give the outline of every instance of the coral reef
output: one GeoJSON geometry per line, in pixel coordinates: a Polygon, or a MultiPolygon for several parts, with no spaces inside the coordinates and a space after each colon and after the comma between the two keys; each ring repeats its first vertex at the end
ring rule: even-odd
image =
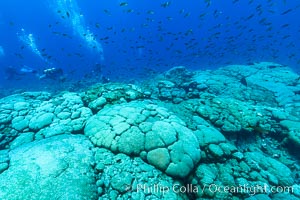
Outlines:
{"type": "Polygon", "coordinates": [[[136,85],[119,83],[98,84],[81,93],[71,92],[62,92],[56,96],[46,92],[25,92],[5,97],[0,100],[0,199],[123,199],[175,199],[182,200],[195,199],[199,200],[206,199],[300,199],[300,165],[299,161],[300,139],[300,78],[287,67],[274,63],[265,62],[248,65],[232,65],[214,70],[206,70],[191,72],[182,66],[175,67],[155,78],[136,85]]]}

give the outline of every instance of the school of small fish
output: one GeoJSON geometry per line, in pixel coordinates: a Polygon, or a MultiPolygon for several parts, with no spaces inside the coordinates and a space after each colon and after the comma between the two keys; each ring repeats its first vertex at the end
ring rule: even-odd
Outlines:
{"type": "MultiPolygon", "coordinates": [[[[98,8],[98,17],[89,20],[89,30],[93,30],[93,39],[101,43],[106,58],[105,65],[111,74],[124,65],[124,72],[135,71],[148,77],[149,73],[155,73],[161,69],[164,70],[168,67],[176,65],[188,65],[192,66],[230,64],[241,62],[248,63],[259,61],[274,61],[290,63],[294,65],[300,65],[300,47],[299,43],[300,27],[300,22],[291,22],[291,19],[297,20],[300,12],[300,2],[295,1],[293,7],[288,7],[287,0],[277,1],[268,0],[263,2],[256,0],[230,0],[230,6],[236,10],[240,10],[240,13],[232,13],[230,9],[222,7],[218,2],[207,0],[186,3],[174,0],[172,1],[155,1],[149,6],[143,1],[143,7],[135,1],[120,1],[113,6],[104,7],[98,8]],[[193,3],[200,8],[194,8],[193,3]]],[[[47,25],[50,32],[56,37],[60,37],[70,41],[75,37],[69,32],[61,32],[59,27],[67,20],[72,18],[73,11],[59,9],[55,12],[60,16],[58,20],[47,25]]],[[[77,49],[70,49],[66,46],[59,46],[62,55],[69,57],[76,57],[84,60],[86,56],[83,50],[83,44],[79,43],[77,49]]],[[[52,53],[47,51],[47,46],[40,49],[41,55],[54,62],[56,58],[52,53]]],[[[16,58],[23,59],[22,50],[25,45],[21,45],[19,52],[15,52],[16,58]]],[[[83,11],[79,16],[87,16],[83,11]]],[[[10,22],[12,26],[15,22],[10,22]]]]}

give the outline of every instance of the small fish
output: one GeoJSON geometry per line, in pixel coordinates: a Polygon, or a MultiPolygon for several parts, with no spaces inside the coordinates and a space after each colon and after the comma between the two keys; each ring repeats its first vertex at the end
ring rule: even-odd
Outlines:
{"type": "Polygon", "coordinates": [[[119,5],[123,7],[123,6],[127,6],[129,4],[126,2],[121,2],[119,5]]]}
{"type": "Polygon", "coordinates": [[[100,28],[100,24],[98,23],[96,23],[95,26],[96,28],[100,28]]]}
{"type": "Polygon", "coordinates": [[[70,15],[70,14],[67,10],[66,14],[69,19],[70,15]]]}
{"type": "Polygon", "coordinates": [[[103,12],[108,15],[110,16],[111,14],[109,10],[105,9],[104,8],[103,12]]]}
{"type": "Polygon", "coordinates": [[[52,31],[52,33],[56,35],[60,35],[61,33],[56,31],[52,31]]]}
{"type": "Polygon", "coordinates": [[[292,35],[286,35],[282,37],[282,39],[286,39],[290,37],[292,35]]]}
{"type": "Polygon", "coordinates": [[[185,18],[191,15],[190,14],[189,12],[185,14],[184,17],[185,18]]]}
{"type": "Polygon", "coordinates": [[[202,19],[206,16],[206,13],[203,13],[199,15],[199,18],[202,19]]]}
{"type": "Polygon", "coordinates": [[[150,15],[154,14],[154,11],[153,10],[149,10],[147,13],[148,14],[152,14],[150,15]]]}
{"type": "Polygon", "coordinates": [[[276,12],[273,10],[269,10],[267,11],[273,14],[276,12]]]}
{"type": "Polygon", "coordinates": [[[166,8],[170,6],[170,1],[169,3],[168,1],[163,3],[162,2],[161,7],[166,8]]]}
{"type": "Polygon", "coordinates": [[[207,7],[209,7],[211,5],[211,1],[209,0],[205,0],[206,6],[207,7]]]}
{"type": "Polygon", "coordinates": [[[154,19],[150,18],[146,18],[147,21],[150,22],[154,22],[154,19]]]}
{"type": "Polygon", "coordinates": [[[125,12],[129,13],[133,13],[135,11],[133,9],[129,9],[125,12]]]}
{"type": "Polygon", "coordinates": [[[254,17],[254,14],[249,15],[247,18],[246,16],[246,20],[249,20],[254,17]]]}
{"type": "Polygon", "coordinates": [[[108,40],[109,38],[107,35],[106,37],[99,39],[102,40],[108,40]]]}
{"type": "Polygon", "coordinates": [[[283,15],[287,14],[293,10],[291,9],[289,9],[285,11],[280,14],[283,15]]]}

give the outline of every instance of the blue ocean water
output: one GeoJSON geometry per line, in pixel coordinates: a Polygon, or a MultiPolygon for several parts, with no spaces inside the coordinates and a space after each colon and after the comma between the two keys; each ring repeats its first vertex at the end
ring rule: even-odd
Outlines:
{"type": "Polygon", "coordinates": [[[185,200],[224,199],[285,199],[289,200],[300,199],[300,68],[300,40],[300,1],[215,0],[98,0],[0,0],[0,200],[71,199],[102,199],[180,199],[185,200]]]}
{"type": "Polygon", "coordinates": [[[299,72],[300,58],[300,26],[299,22],[300,14],[300,1],[279,0],[275,1],[241,0],[216,1],[210,0],[195,1],[163,0],[152,1],[142,0],[108,0],[104,1],[82,0],[60,0],[32,1],[11,0],[0,2],[0,59],[1,87],[25,86],[31,89],[44,81],[39,79],[44,70],[50,68],[61,68],[68,81],[77,81],[102,77],[106,77],[112,80],[122,80],[146,78],[153,74],[167,70],[174,66],[183,65],[192,70],[203,69],[213,69],[230,64],[245,64],[263,61],[270,61],[289,66],[299,72]],[[16,77],[7,77],[7,70],[8,65],[18,70],[24,68],[35,70],[35,74],[26,73],[16,77]]]}

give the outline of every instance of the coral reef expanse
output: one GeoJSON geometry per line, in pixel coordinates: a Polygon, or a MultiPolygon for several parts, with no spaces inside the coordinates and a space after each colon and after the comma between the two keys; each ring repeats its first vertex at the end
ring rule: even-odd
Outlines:
{"type": "Polygon", "coordinates": [[[232,65],[213,70],[188,71],[184,66],[177,66],[151,79],[134,84],[114,83],[96,84],[82,92],[73,92],[63,91],[55,95],[45,91],[37,92],[24,92],[4,97],[0,101],[0,200],[9,200],[72,199],[77,200],[138,200],[149,199],[184,200],[231,199],[261,200],[276,199],[296,200],[300,198],[300,76],[292,71],[288,66],[267,62],[244,65],[232,65]]]}

